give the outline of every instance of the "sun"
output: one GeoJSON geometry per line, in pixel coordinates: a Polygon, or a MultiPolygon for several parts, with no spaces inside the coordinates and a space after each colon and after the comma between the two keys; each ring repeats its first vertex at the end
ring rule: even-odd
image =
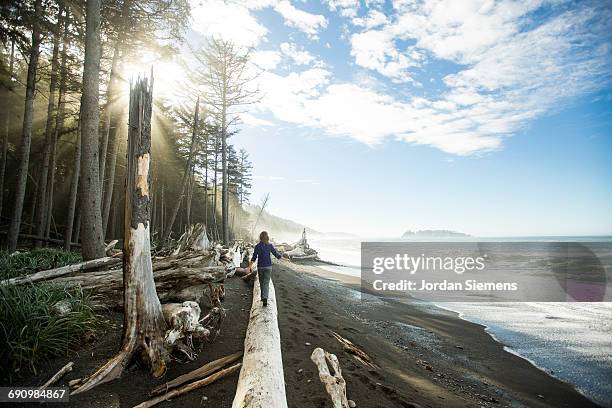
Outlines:
{"type": "Polygon", "coordinates": [[[181,99],[181,85],[187,81],[185,69],[176,58],[162,58],[152,53],[148,52],[140,56],[139,61],[131,60],[122,64],[121,74],[124,79],[122,89],[122,93],[126,99],[129,93],[130,82],[141,76],[150,77],[152,69],[154,81],[153,92],[154,98],[161,98],[172,103],[181,99]]]}

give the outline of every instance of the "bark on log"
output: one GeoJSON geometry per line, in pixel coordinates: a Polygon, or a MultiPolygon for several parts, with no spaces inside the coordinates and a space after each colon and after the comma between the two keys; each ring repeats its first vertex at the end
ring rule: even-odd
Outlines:
{"type": "Polygon", "coordinates": [[[320,381],[323,383],[327,392],[330,396],[334,408],[349,408],[349,405],[346,394],[346,383],[342,375],[341,369],[337,357],[333,354],[326,352],[321,348],[316,348],[311,355],[311,359],[318,369],[320,381]]]}
{"type": "Polygon", "coordinates": [[[253,301],[244,346],[243,366],[241,370],[236,392],[232,408],[250,408],[269,407],[280,408],[287,407],[280,341],[280,336],[277,319],[277,313],[275,293],[273,282],[270,281],[268,300],[268,305],[264,307],[260,299],[260,288],[259,281],[255,280],[253,295],[253,301]]]}
{"type": "Polygon", "coordinates": [[[52,279],[67,275],[71,273],[95,269],[112,266],[121,263],[121,259],[109,257],[103,257],[105,258],[95,259],[90,261],[86,261],[78,264],[69,265],[28,275],[4,280],[0,282],[0,286],[5,285],[17,285],[52,279]]]}
{"type": "Polygon", "coordinates": [[[197,369],[182,375],[153,389],[150,393],[151,396],[162,394],[167,392],[172,389],[180,386],[191,381],[198,380],[207,376],[222,368],[239,360],[243,353],[241,351],[230,355],[210,362],[197,369]]]}

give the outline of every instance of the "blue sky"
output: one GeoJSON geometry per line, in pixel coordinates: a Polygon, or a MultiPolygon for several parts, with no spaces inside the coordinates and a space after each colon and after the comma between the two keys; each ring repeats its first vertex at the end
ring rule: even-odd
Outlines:
{"type": "Polygon", "coordinates": [[[256,82],[264,99],[242,117],[241,131],[231,142],[248,150],[254,165],[253,201],[270,192],[270,212],[322,231],[345,231],[371,236],[397,236],[407,229],[443,228],[486,236],[519,235],[583,235],[612,233],[612,58],[612,8],[610,2],[516,1],[379,1],[333,0],[324,2],[276,0],[230,2],[194,1],[192,37],[220,36],[252,49],[253,71],[260,72],[256,82]]]}

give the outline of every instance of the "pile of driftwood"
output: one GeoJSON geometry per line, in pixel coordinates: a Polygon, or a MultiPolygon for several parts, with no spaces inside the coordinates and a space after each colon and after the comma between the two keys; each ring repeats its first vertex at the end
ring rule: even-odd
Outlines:
{"type": "Polygon", "coordinates": [[[295,261],[306,260],[318,260],[318,254],[316,250],[310,247],[307,240],[306,233],[306,229],[304,229],[300,240],[293,244],[282,243],[280,244],[276,244],[276,248],[286,257],[290,259],[295,261]]]}

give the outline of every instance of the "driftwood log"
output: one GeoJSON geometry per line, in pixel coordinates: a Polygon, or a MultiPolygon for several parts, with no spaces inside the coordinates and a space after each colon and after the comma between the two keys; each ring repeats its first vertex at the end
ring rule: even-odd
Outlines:
{"type": "Polygon", "coordinates": [[[37,389],[41,390],[45,389],[48,387],[54,384],[62,377],[67,373],[71,371],[72,371],[74,363],[73,362],[69,362],[64,366],[55,374],[44,384],[37,389]]]}
{"type": "Polygon", "coordinates": [[[335,355],[324,351],[322,348],[316,348],[311,355],[311,359],[318,369],[320,381],[323,383],[327,392],[330,396],[334,408],[350,408],[346,394],[346,383],[343,377],[338,359],[335,355]]]}
{"type": "Polygon", "coordinates": [[[204,327],[200,322],[200,316],[201,310],[197,302],[190,301],[186,301],[180,304],[176,303],[162,304],[162,311],[168,327],[164,337],[165,345],[168,349],[175,348],[185,354],[189,360],[194,360],[197,356],[193,349],[193,337],[200,339],[208,338],[210,330],[204,327]]]}
{"type": "Polygon", "coordinates": [[[232,408],[250,408],[269,407],[280,408],[287,407],[280,341],[280,336],[277,319],[277,312],[274,286],[271,280],[269,290],[268,305],[264,307],[260,299],[260,288],[259,281],[255,279],[253,294],[253,301],[244,346],[244,355],[236,392],[232,408]]]}
{"type": "MultiPolygon", "coordinates": [[[[208,267],[196,268],[180,267],[152,272],[158,297],[162,302],[175,301],[195,300],[190,292],[184,292],[193,286],[218,282],[222,282],[225,278],[225,269],[222,265],[215,267],[208,267]]],[[[123,275],[121,270],[111,270],[109,271],[100,271],[57,278],[48,282],[52,284],[63,285],[78,285],[93,295],[92,301],[95,305],[101,307],[123,307],[123,275]]]]}
{"type": "Polygon", "coordinates": [[[150,393],[151,396],[157,395],[165,393],[186,383],[204,378],[226,366],[239,360],[242,355],[242,352],[237,352],[230,355],[210,362],[197,369],[182,375],[153,389],[150,393]]]}
{"type": "Polygon", "coordinates": [[[336,332],[332,331],[332,335],[343,345],[344,351],[350,354],[358,361],[365,366],[372,368],[378,368],[371,357],[364,351],[358,347],[349,340],[343,337],[336,332]]]}
{"type": "Polygon", "coordinates": [[[146,78],[139,78],[130,90],[129,121],[126,180],[123,262],[124,321],[121,351],[89,377],[71,394],[78,394],[119,377],[136,355],[144,365],[149,367],[151,374],[157,378],[165,375],[167,351],[164,346],[164,337],[166,325],[157,293],[153,273],[150,243],[150,219],[151,201],[149,193],[150,179],[152,91],[152,77],[150,85],[146,78]]]}
{"type": "Polygon", "coordinates": [[[46,280],[68,275],[72,273],[86,271],[121,264],[121,259],[110,257],[105,257],[76,264],[69,265],[53,269],[37,272],[32,274],[0,281],[0,285],[18,285],[46,280]]]}
{"type": "MultiPolygon", "coordinates": [[[[164,394],[142,403],[133,408],[146,408],[151,407],[169,399],[177,397],[212,383],[220,379],[227,377],[240,369],[241,363],[239,363],[219,371],[203,379],[193,382],[164,394]]],[[[265,405],[271,407],[273,405],[265,405]]]]}

